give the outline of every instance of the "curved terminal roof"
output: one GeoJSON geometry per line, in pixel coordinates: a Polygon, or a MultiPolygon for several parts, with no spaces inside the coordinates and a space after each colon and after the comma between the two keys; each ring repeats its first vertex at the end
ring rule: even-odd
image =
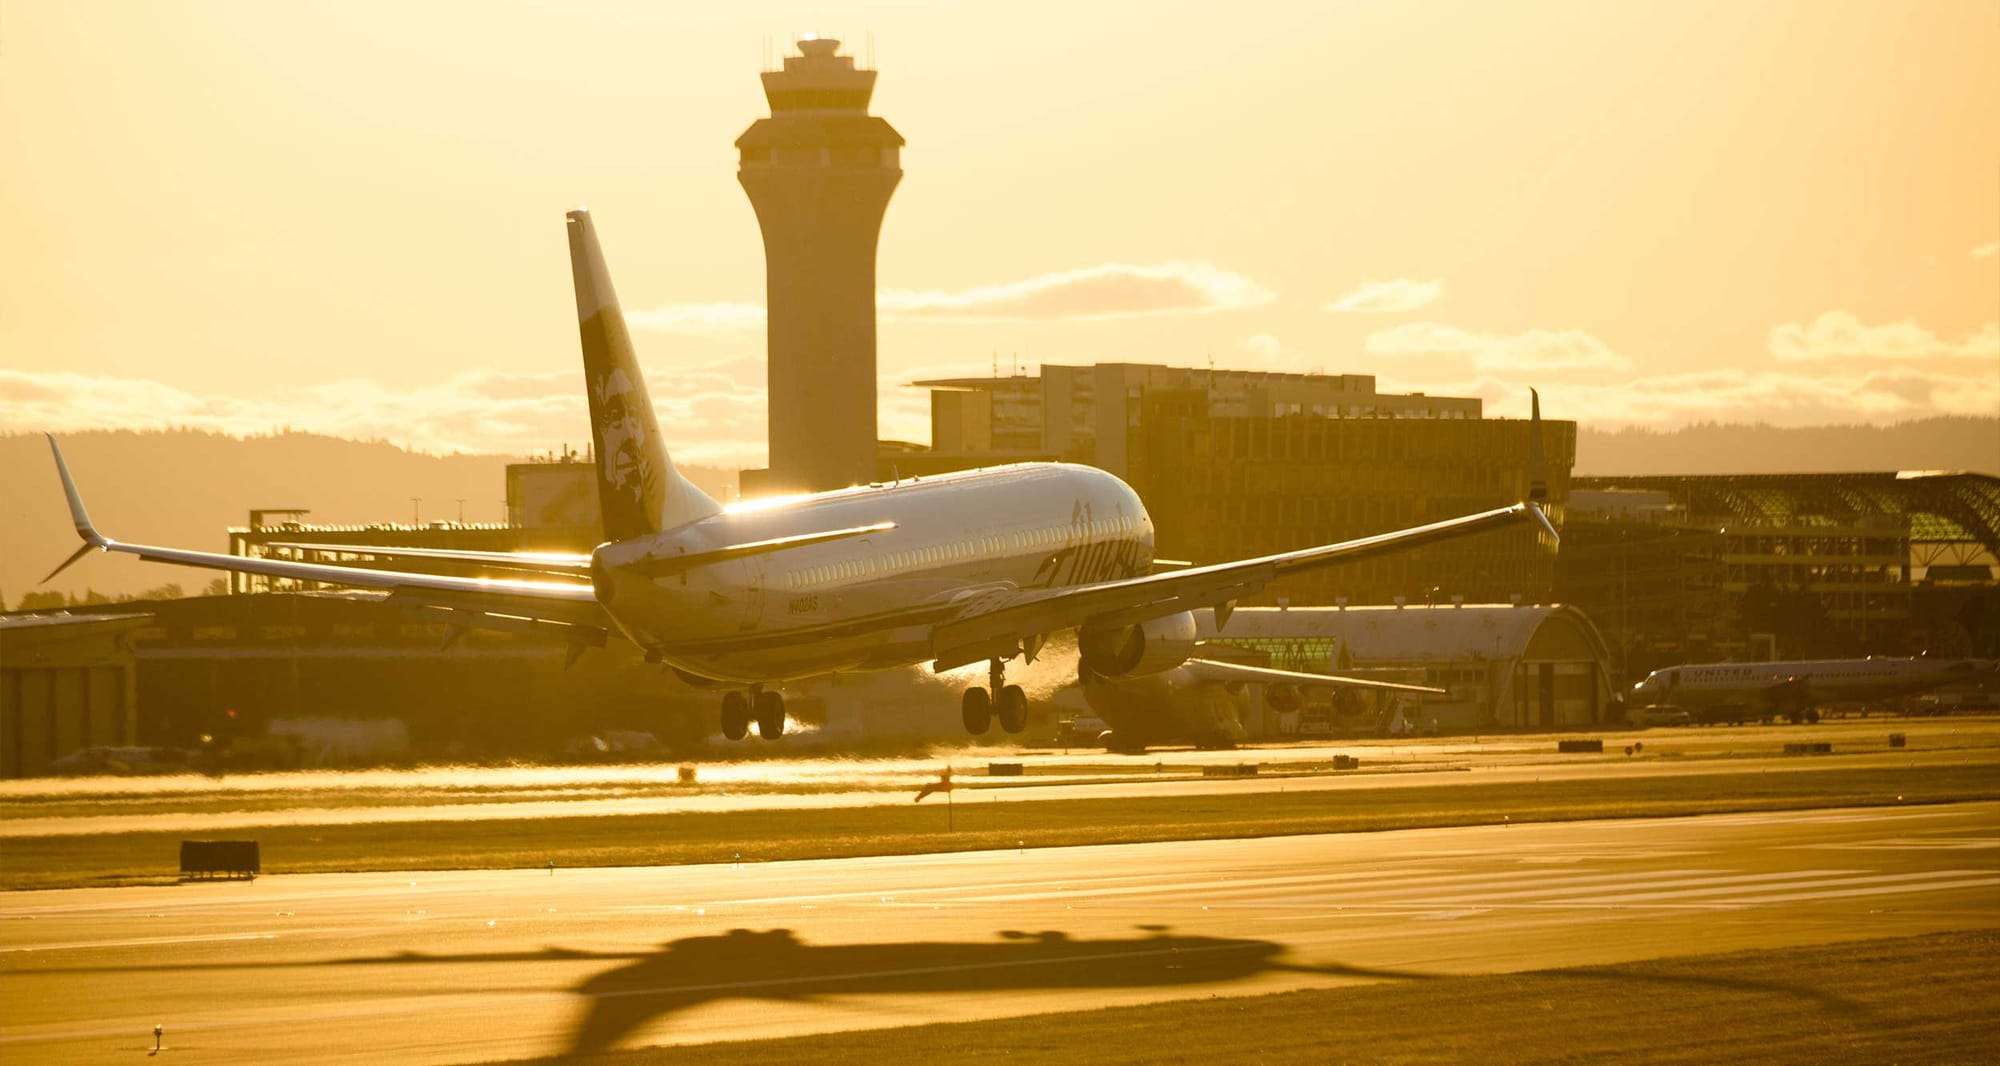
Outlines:
{"type": "Polygon", "coordinates": [[[1986,474],[1926,471],[1868,473],[1602,477],[1573,477],[1570,490],[1647,490],[1664,493],[1691,522],[1786,527],[1864,527],[1886,519],[1901,527],[1906,522],[1911,541],[1930,543],[1979,543],[1986,550],[2000,555],[2000,479],[1986,474]]]}
{"type": "Polygon", "coordinates": [[[1267,640],[1334,639],[1346,646],[1356,662],[1414,663],[1468,659],[1609,660],[1608,647],[1589,616],[1576,607],[1564,605],[1501,605],[1370,606],[1352,607],[1239,608],[1232,613],[1218,640],[1225,643],[1267,640]]]}

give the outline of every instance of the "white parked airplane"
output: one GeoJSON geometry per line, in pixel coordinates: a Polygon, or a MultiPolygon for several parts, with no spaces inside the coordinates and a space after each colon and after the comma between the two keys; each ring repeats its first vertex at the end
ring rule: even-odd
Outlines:
{"type": "Polygon", "coordinates": [[[1655,670],[1634,686],[1630,707],[1668,706],[1686,710],[1695,721],[1729,721],[1783,717],[1795,723],[1817,721],[1819,705],[1876,700],[1912,694],[1993,674],[2000,664],[1980,660],[1891,657],[1871,657],[1859,659],[1751,663],[1691,664],[1655,670]]]}
{"type": "MultiPolygon", "coordinates": [[[[1193,657],[1170,669],[1145,676],[1110,679],[1092,676],[1084,669],[1080,680],[1086,703],[1109,728],[1098,739],[1115,751],[1134,752],[1159,744],[1190,743],[1202,749],[1228,748],[1246,735],[1240,716],[1239,700],[1248,684],[1262,685],[1266,704],[1276,709],[1293,710],[1309,697],[1340,689],[1446,696],[1444,688],[1264,667],[1193,657]]],[[[1204,638],[1215,630],[1200,618],[1204,638]]]]}
{"type": "Polygon", "coordinates": [[[76,529],[85,542],[56,573],[92,550],[127,552],[149,560],[386,591],[390,602],[434,613],[459,626],[560,633],[576,654],[618,632],[691,683],[723,689],[721,731],[733,740],[744,736],[753,717],[766,739],[781,734],[786,714],[777,683],[847,671],[889,668],[927,661],[938,671],[989,661],[991,688],[969,687],[962,700],[963,722],[974,735],[986,732],[995,716],[1009,733],[1025,728],[1026,696],[1004,680],[1004,665],[1016,655],[1032,662],[1052,632],[1076,629],[1085,671],[1105,679],[1139,677],[1173,669],[1189,659],[1197,642],[1193,610],[1212,607],[1224,621],[1233,604],[1286,574],[1528,521],[1557,536],[1535,501],[1543,497],[1538,399],[1529,430],[1529,501],[1360,539],[1227,563],[1153,573],[1154,527],[1135,491],[1109,472],[1064,462],[1020,464],[722,507],[678,472],[663,442],[588,212],[569,212],[568,233],[606,541],[587,555],[311,545],[399,566],[482,571],[476,576],[244,557],[118,542],[95,529],[53,437],[49,438],[76,529]]]}

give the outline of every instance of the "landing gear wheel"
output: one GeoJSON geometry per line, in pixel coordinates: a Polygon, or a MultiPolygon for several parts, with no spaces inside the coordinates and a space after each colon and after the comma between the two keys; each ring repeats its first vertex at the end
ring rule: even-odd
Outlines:
{"type": "Polygon", "coordinates": [[[1027,722],[1027,702],[1024,691],[1017,685],[1007,685],[1000,689],[995,704],[994,711],[1005,733],[1018,734],[1025,730],[1027,722]]]}
{"type": "Polygon", "coordinates": [[[785,706],[783,697],[779,692],[767,690],[759,693],[755,702],[756,719],[760,737],[766,740],[776,740],[783,734],[785,727],[785,706]]]}
{"type": "Polygon", "coordinates": [[[962,721],[968,733],[976,736],[986,734],[990,728],[992,715],[992,701],[986,689],[977,686],[966,689],[962,697],[962,721]]]}
{"type": "Polygon", "coordinates": [[[729,692],[723,696],[720,720],[722,733],[725,738],[734,741],[743,739],[747,734],[750,715],[750,706],[748,698],[741,692],[729,692]]]}
{"type": "Polygon", "coordinates": [[[1808,708],[1803,711],[1802,716],[1803,721],[1808,724],[1816,723],[1820,721],[1820,712],[1813,708],[1808,708]]]}

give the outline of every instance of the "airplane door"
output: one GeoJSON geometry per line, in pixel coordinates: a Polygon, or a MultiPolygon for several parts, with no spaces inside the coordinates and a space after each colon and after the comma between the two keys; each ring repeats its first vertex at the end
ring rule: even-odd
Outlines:
{"type": "Polygon", "coordinates": [[[763,621],[767,569],[765,559],[760,556],[753,556],[745,560],[745,619],[743,629],[759,628],[763,621]]]}

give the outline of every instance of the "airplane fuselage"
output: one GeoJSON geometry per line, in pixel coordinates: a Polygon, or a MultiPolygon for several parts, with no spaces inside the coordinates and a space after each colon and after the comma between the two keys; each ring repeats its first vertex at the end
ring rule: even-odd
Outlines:
{"type": "Polygon", "coordinates": [[[1657,670],[1633,687],[1635,705],[1670,705],[1697,712],[1709,709],[1733,708],[1745,713],[1772,714],[1832,703],[1862,702],[1911,694],[1970,679],[1994,667],[1976,660],[1873,657],[1860,659],[1754,663],[1693,664],[1657,670]]]}
{"type": "Polygon", "coordinates": [[[644,650],[685,673],[718,682],[749,683],[790,680],[845,670],[891,668],[931,658],[930,628],[984,593],[1070,586],[1133,577],[1150,572],[1155,529],[1136,493],[1115,475],[1092,467],[1057,463],[1030,463],[742,504],[674,530],[601,546],[594,552],[593,581],[599,601],[620,629],[644,650]],[[641,560],[834,529],[885,523],[895,528],[828,543],[802,546],[656,578],[637,572],[641,560]]]}

